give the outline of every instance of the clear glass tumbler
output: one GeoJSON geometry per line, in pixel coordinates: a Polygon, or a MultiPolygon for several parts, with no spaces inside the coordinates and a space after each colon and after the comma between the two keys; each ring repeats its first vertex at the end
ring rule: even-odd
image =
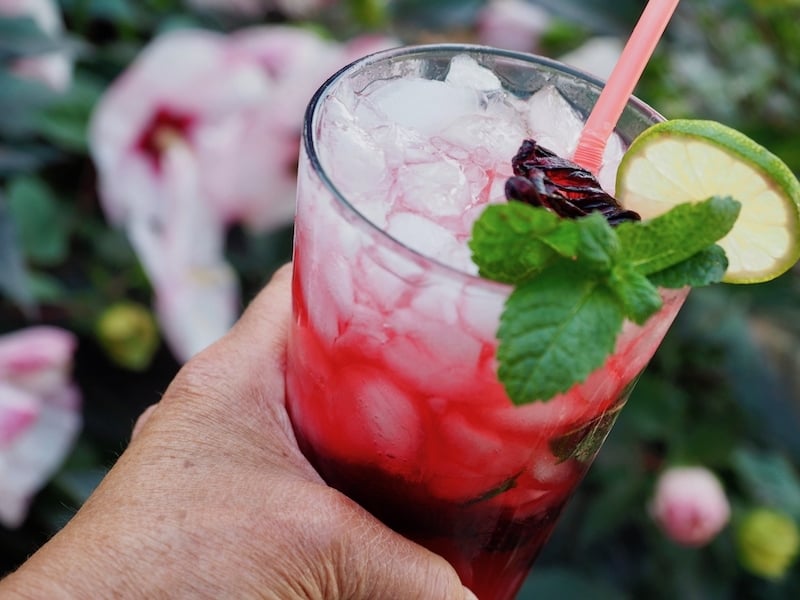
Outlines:
{"type": "MultiPolygon", "coordinates": [[[[548,59],[478,46],[438,45],[393,49],[360,60],[337,73],[315,95],[307,113],[300,159],[294,255],[293,320],[288,354],[287,407],[302,450],[323,478],[398,532],[444,556],[481,600],[514,598],[564,506],[589,467],[642,370],[653,355],[686,296],[686,291],[664,292],[664,308],[642,328],[627,322],[612,356],[583,383],[549,401],[514,406],[496,377],[496,328],[509,288],[453,267],[402,242],[385,230],[383,219],[351,203],[351,191],[396,189],[402,176],[427,150],[416,146],[399,154],[409,165],[393,163],[390,178],[375,160],[389,136],[365,138],[366,152],[337,141],[339,133],[352,133],[342,111],[342,97],[368,95],[374,84],[399,78],[443,80],[455,56],[469,56],[496,76],[504,93],[522,102],[544,86],[553,86],[585,118],[603,84],[580,72],[548,59]]],[[[640,101],[632,98],[616,130],[623,145],[662,117],[640,101]]],[[[464,172],[484,169],[483,175],[500,180],[501,173],[488,173],[477,152],[463,152],[464,172]]],[[[431,196],[441,192],[440,182],[429,174],[431,196]]],[[[393,127],[376,121],[377,132],[393,127]]],[[[417,181],[413,193],[427,193],[417,181]]]]}

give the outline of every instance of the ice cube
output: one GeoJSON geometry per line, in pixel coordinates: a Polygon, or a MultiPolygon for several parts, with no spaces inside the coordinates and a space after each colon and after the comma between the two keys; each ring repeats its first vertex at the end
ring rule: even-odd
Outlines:
{"type": "MultiPolygon", "coordinates": [[[[408,289],[408,282],[394,273],[391,264],[386,265],[386,259],[389,252],[382,252],[380,243],[366,248],[360,255],[355,255],[355,265],[351,265],[356,288],[355,292],[358,305],[362,305],[366,308],[378,312],[372,316],[365,314],[362,318],[375,318],[374,327],[381,328],[386,316],[394,310],[398,301],[408,289]]],[[[398,256],[396,260],[403,260],[398,256]]]]}
{"type": "Polygon", "coordinates": [[[570,158],[573,154],[583,127],[583,120],[580,116],[555,87],[547,84],[528,99],[528,122],[532,136],[540,145],[563,157],[570,158]]]}
{"type": "Polygon", "coordinates": [[[355,295],[352,271],[352,257],[344,255],[328,253],[323,276],[328,288],[327,293],[323,292],[314,297],[323,298],[328,298],[335,309],[345,315],[350,310],[354,303],[355,295]]]}
{"type": "MultiPolygon", "coordinates": [[[[549,85],[536,92],[528,101],[529,109],[528,118],[533,138],[541,145],[562,157],[572,159],[584,125],[584,120],[555,87],[549,85]]],[[[613,195],[615,188],[615,181],[618,164],[626,147],[620,137],[615,132],[608,140],[604,153],[603,164],[598,175],[598,180],[602,188],[613,195]]]]}
{"type": "Polygon", "coordinates": [[[356,123],[351,112],[338,99],[332,98],[325,104],[325,117],[328,127],[320,131],[318,146],[318,152],[323,166],[337,187],[348,193],[367,191],[375,193],[382,189],[388,189],[388,182],[386,176],[386,163],[383,150],[361,126],[356,123]]]}
{"type": "Polygon", "coordinates": [[[452,326],[427,317],[418,310],[411,308],[398,308],[392,314],[394,334],[381,350],[387,369],[401,377],[415,393],[446,398],[458,398],[473,392],[473,379],[464,377],[464,373],[470,373],[477,368],[481,357],[482,345],[470,335],[452,326]]]}
{"type": "Polygon", "coordinates": [[[339,372],[330,388],[339,411],[348,417],[340,422],[341,427],[350,430],[348,436],[340,436],[341,441],[347,439],[350,445],[351,458],[361,461],[367,456],[379,461],[400,462],[410,465],[416,458],[421,439],[422,425],[411,399],[390,379],[385,371],[362,366],[352,366],[339,372]]]}
{"type": "Polygon", "coordinates": [[[602,165],[598,175],[598,182],[605,191],[613,196],[615,194],[616,178],[619,163],[625,150],[625,145],[620,136],[615,133],[610,136],[604,152],[602,165]]]}
{"type": "Polygon", "coordinates": [[[459,291],[457,286],[437,285],[417,288],[411,302],[411,307],[432,320],[449,325],[455,325],[458,317],[457,307],[459,303],[459,291]]]}
{"type": "Polygon", "coordinates": [[[419,79],[394,80],[389,84],[375,90],[369,97],[370,102],[382,113],[386,120],[432,136],[460,116],[479,113],[480,109],[480,93],[473,89],[449,84],[442,81],[419,79]]]}
{"type": "Polygon", "coordinates": [[[397,212],[389,217],[387,231],[394,238],[424,255],[440,261],[447,261],[459,256],[464,253],[464,245],[458,241],[448,229],[424,216],[408,212],[397,212]]]}
{"type": "Polygon", "coordinates": [[[530,466],[530,475],[539,483],[548,486],[556,485],[567,481],[575,475],[575,466],[571,463],[567,461],[562,461],[551,453],[549,448],[545,447],[540,449],[530,466]]]}
{"type": "Polygon", "coordinates": [[[501,284],[469,283],[464,285],[457,304],[457,308],[459,319],[458,326],[486,344],[496,345],[496,333],[505,298],[501,284]]]}
{"type": "Polygon", "coordinates": [[[506,165],[510,172],[511,159],[516,153],[522,141],[527,135],[526,129],[519,123],[510,118],[506,119],[499,115],[472,115],[457,120],[447,127],[432,142],[452,154],[456,148],[468,154],[470,162],[477,164],[485,168],[496,168],[506,165]],[[449,146],[442,143],[446,142],[449,146]]]}
{"type": "Polygon", "coordinates": [[[438,417],[439,424],[437,438],[426,440],[432,448],[425,452],[431,491],[437,497],[461,501],[470,500],[501,489],[524,470],[531,454],[530,445],[520,443],[510,443],[482,423],[469,419],[457,410],[448,410],[438,417]]]}
{"type": "Polygon", "coordinates": [[[397,182],[401,194],[398,203],[411,212],[424,214],[431,217],[457,215],[470,205],[471,201],[467,180],[461,166],[443,156],[439,161],[431,163],[408,164],[398,169],[397,182]]]}
{"type": "Polygon", "coordinates": [[[449,70],[445,80],[447,83],[484,91],[501,89],[502,85],[500,79],[490,70],[479,65],[475,59],[468,55],[463,54],[456,56],[451,60],[449,70]]]}

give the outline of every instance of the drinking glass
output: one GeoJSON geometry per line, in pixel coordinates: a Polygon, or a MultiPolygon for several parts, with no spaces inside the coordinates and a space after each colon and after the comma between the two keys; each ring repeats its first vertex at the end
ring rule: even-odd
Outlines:
{"type": "MultiPolygon", "coordinates": [[[[342,491],[396,531],[445,557],[481,600],[513,598],[553,528],[565,504],[588,469],[638,377],[657,348],[685,298],[686,291],[663,291],[664,308],[643,326],[626,323],[611,357],[582,383],[548,401],[513,405],[495,375],[498,319],[511,288],[452,266],[388,234],[381,219],[351,203],[352,190],[395,189],[424,148],[402,151],[390,177],[375,159],[386,136],[364,139],[361,151],[341,106],[370,92],[374,83],[403,78],[444,80],[454,57],[467,55],[502,81],[503,92],[522,102],[544,86],[553,86],[584,118],[599,94],[602,83],[568,66],[540,57],[484,47],[448,44],[391,49],[359,60],[333,76],[315,95],[307,111],[299,167],[294,255],[293,316],[288,353],[287,407],[302,451],[328,484],[342,491]]],[[[637,99],[631,99],[615,131],[624,144],[662,117],[637,99]]],[[[464,154],[464,171],[475,171],[480,165],[480,153],[464,154]]],[[[433,170],[427,175],[431,197],[442,191],[433,170]]],[[[424,247],[432,235],[424,222],[418,226],[424,247]]],[[[412,190],[427,194],[419,181],[412,190]]],[[[377,124],[382,133],[393,124],[377,124]]]]}

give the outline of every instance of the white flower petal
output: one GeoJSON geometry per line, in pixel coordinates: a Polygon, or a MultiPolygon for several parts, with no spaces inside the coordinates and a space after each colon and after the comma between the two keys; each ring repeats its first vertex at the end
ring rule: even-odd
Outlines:
{"type": "Polygon", "coordinates": [[[181,361],[185,361],[224,335],[233,324],[240,311],[238,286],[234,272],[224,262],[214,266],[188,268],[182,272],[176,273],[169,285],[156,289],[156,311],[166,339],[176,357],[181,361]]]}
{"type": "Polygon", "coordinates": [[[7,447],[38,418],[41,408],[39,400],[32,394],[0,380],[0,453],[7,447]]]}
{"type": "Polygon", "coordinates": [[[19,526],[25,518],[30,500],[46,483],[60,465],[71,447],[81,427],[81,417],[78,410],[79,396],[76,388],[69,386],[49,398],[42,400],[40,414],[27,429],[16,436],[11,444],[0,452],[0,523],[11,528],[19,526]]]}

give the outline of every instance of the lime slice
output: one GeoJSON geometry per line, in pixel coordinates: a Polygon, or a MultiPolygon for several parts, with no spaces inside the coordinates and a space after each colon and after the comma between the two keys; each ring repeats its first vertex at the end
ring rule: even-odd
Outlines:
{"type": "Polygon", "coordinates": [[[800,184],[790,169],[776,156],[743,134],[717,122],[697,120],[671,120],[651,126],[635,140],[623,157],[618,170],[616,191],[618,199],[624,208],[636,211],[645,219],[660,215],[680,203],[700,201],[712,196],[731,196],[742,204],[741,212],[733,229],[719,243],[725,250],[730,264],[723,280],[730,283],[754,283],[770,280],[787,271],[800,257],[800,184]]]}

